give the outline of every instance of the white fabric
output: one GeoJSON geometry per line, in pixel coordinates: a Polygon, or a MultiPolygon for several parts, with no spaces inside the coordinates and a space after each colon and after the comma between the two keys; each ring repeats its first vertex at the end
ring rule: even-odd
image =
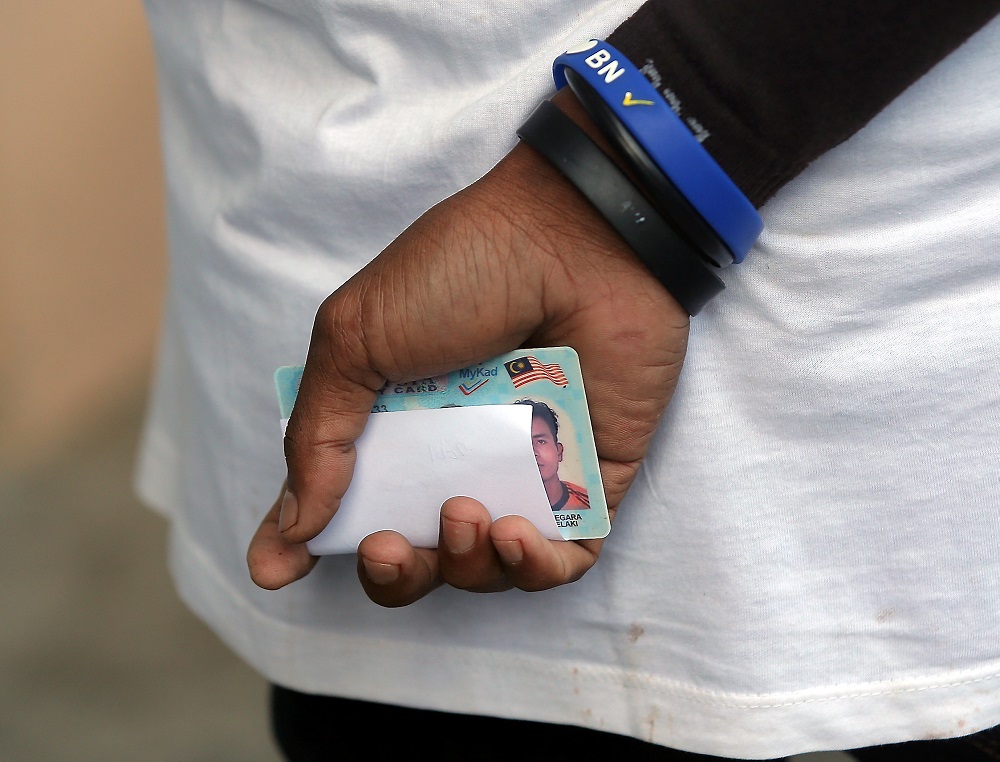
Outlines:
{"type": "Polygon", "coordinates": [[[998,517],[1000,375],[1000,108],[1000,21],[989,25],[846,143],[821,158],[764,207],[766,231],[746,263],[725,273],[728,290],[694,320],[688,359],[677,394],[597,566],[576,584],[545,593],[477,595],[442,589],[405,610],[384,610],[366,600],[355,578],[354,557],[325,558],[308,578],[276,593],[255,589],[245,572],[244,549],[284,477],[271,372],[304,359],[313,315],[321,300],[429,206],[483,174],[513,143],[513,129],[550,89],[549,62],[573,41],[609,33],[640,2],[432,3],[339,1],[147,0],[160,65],[172,272],[160,363],[138,477],[140,493],[172,521],[172,567],[183,597],[229,644],[268,678],[297,689],[433,708],[583,725],[708,754],[760,757],[967,733],[1000,723],[1000,523],[998,517]]]}

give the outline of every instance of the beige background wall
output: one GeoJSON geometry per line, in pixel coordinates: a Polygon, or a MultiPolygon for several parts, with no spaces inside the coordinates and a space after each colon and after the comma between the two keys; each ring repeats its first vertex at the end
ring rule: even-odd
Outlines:
{"type": "Polygon", "coordinates": [[[38,462],[46,452],[103,412],[145,376],[149,364],[164,271],[161,174],[159,163],[154,75],[149,38],[139,0],[4,0],[0,5],[0,290],[0,465],[16,470],[38,462]]]}
{"type": "Polygon", "coordinates": [[[0,0],[0,580],[0,760],[238,760],[274,762],[278,757],[268,734],[265,681],[229,652],[177,599],[167,573],[164,522],[136,502],[130,481],[159,311],[165,266],[155,89],[150,44],[140,0],[0,0]]]}

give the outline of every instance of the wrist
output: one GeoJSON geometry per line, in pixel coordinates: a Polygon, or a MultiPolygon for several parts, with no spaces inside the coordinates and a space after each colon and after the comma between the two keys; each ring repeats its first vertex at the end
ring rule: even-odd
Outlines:
{"type": "MultiPolygon", "coordinates": [[[[581,260],[591,262],[585,252],[602,252],[605,258],[635,260],[635,256],[627,244],[578,188],[558,169],[535,149],[522,141],[481,181],[500,197],[510,199],[512,203],[503,204],[499,211],[538,241],[564,240],[583,248],[567,266],[578,270],[581,260]]],[[[627,175],[630,171],[572,92],[567,89],[556,94],[551,101],[567,116],[627,175]]],[[[555,244],[545,248],[560,248],[555,244]]],[[[490,199],[490,194],[484,194],[485,199],[490,199]]]]}
{"type": "Polygon", "coordinates": [[[608,137],[641,176],[640,184],[687,234],[697,239],[704,255],[720,268],[743,260],[761,231],[762,221],[752,204],[708,153],[675,111],[634,64],[606,42],[591,40],[558,56],[553,65],[553,76],[558,88],[564,88],[568,84],[608,137]]]}

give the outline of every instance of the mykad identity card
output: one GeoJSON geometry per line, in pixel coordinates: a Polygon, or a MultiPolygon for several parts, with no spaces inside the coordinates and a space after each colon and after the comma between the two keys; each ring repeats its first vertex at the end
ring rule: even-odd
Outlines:
{"type": "MultiPolygon", "coordinates": [[[[464,495],[481,501],[494,519],[511,514],[526,516],[548,539],[588,539],[606,537],[610,524],[578,356],[571,347],[523,349],[441,376],[387,383],[378,394],[365,430],[357,442],[357,461],[352,483],[335,517],[307,546],[314,555],[354,552],[365,535],[384,529],[398,530],[416,547],[436,547],[440,506],[450,497],[464,495]]],[[[275,374],[283,430],[290,415],[302,376],[301,366],[280,367],[275,374]]]]}

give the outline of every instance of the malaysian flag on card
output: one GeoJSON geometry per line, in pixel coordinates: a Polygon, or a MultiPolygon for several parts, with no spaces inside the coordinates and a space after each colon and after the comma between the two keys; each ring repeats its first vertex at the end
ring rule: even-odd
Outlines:
{"type": "Polygon", "coordinates": [[[525,356],[508,362],[503,365],[507,370],[515,389],[534,381],[547,380],[560,387],[568,387],[568,380],[560,365],[555,363],[549,364],[540,363],[534,356],[525,356]]]}

